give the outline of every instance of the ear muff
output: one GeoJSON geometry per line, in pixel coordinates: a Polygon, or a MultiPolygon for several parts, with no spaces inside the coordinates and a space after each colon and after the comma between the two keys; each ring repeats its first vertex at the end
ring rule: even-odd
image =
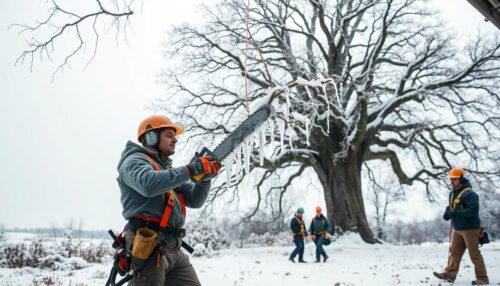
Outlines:
{"type": "Polygon", "coordinates": [[[159,136],[157,132],[153,130],[148,132],[143,135],[143,143],[147,146],[155,147],[159,142],[159,136]]]}

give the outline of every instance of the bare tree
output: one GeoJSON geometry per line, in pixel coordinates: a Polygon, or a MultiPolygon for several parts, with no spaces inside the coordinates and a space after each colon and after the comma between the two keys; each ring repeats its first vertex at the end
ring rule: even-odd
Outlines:
{"type": "MultiPolygon", "coordinates": [[[[272,225],[271,233],[276,233],[285,231],[289,231],[290,219],[295,212],[294,206],[296,206],[298,202],[297,190],[296,189],[292,192],[288,192],[285,197],[286,189],[282,188],[275,188],[273,191],[271,186],[271,191],[267,192],[265,198],[265,205],[264,210],[268,215],[266,216],[272,225]]],[[[278,183],[272,181],[269,183],[273,184],[278,185],[278,183]]]]}
{"type": "MultiPolygon", "coordinates": [[[[68,3],[60,4],[53,0],[51,0],[48,15],[45,19],[38,21],[33,25],[19,24],[14,24],[10,27],[19,29],[19,35],[27,35],[26,41],[27,47],[17,59],[15,64],[23,64],[26,60],[32,69],[36,56],[41,61],[45,59],[51,60],[56,49],[67,49],[64,45],[64,39],[69,39],[71,43],[75,38],[77,44],[66,51],[63,59],[54,72],[53,77],[58,72],[63,71],[65,67],[70,67],[70,60],[76,55],[83,50],[86,45],[90,43],[93,46],[92,51],[92,55],[87,64],[95,57],[99,41],[99,37],[102,32],[98,25],[103,18],[104,30],[114,28],[118,37],[121,31],[125,31],[129,23],[129,17],[134,13],[131,7],[135,1],[123,1],[111,0],[103,4],[103,0],[95,0],[94,7],[87,9],[83,9],[80,7],[74,8],[75,12],[68,3]]],[[[124,32],[125,39],[126,41],[126,33],[124,32]]]]}
{"type": "MultiPolygon", "coordinates": [[[[427,0],[357,0],[353,1],[291,0],[256,0],[247,8],[246,1],[230,0],[205,8],[206,17],[201,25],[183,24],[172,29],[165,47],[171,65],[163,74],[171,95],[159,102],[158,107],[178,116],[187,124],[189,139],[202,139],[206,142],[226,134],[247,115],[248,106],[265,98],[268,87],[284,86],[301,78],[308,80],[332,77],[335,83],[324,89],[299,87],[293,90],[294,96],[289,99],[296,112],[307,115],[311,121],[310,146],[306,143],[306,132],[300,124],[290,125],[294,149],[283,150],[277,147],[260,168],[264,169],[262,180],[267,181],[276,170],[295,166],[283,188],[310,167],[314,170],[323,188],[329,218],[344,230],[357,230],[364,240],[372,243],[376,240],[367,222],[361,188],[361,172],[365,162],[373,160],[389,160],[392,171],[402,185],[422,184],[432,200],[432,190],[444,186],[444,173],[454,165],[464,166],[469,173],[498,183],[498,170],[487,163],[498,159],[498,151],[492,150],[499,137],[500,39],[479,34],[475,40],[455,39],[439,19],[439,15],[428,8],[427,0]],[[247,94],[244,87],[243,74],[248,78],[247,94]]],[[[211,193],[215,199],[228,191],[222,186],[211,193]]],[[[280,141],[278,132],[266,136],[269,141],[280,141]]],[[[238,192],[238,186],[230,191],[238,192]]]]}
{"type": "MultiPolygon", "coordinates": [[[[368,177],[368,191],[370,195],[371,201],[375,209],[375,232],[377,238],[385,240],[385,228],[388,215],[392,213],[392,208],[393,203],[404,199],[404,191],[394,177],[390,177],[386,174],[379,172],[374,172],[371,167],[365,164],[368,177]]],[[[379,164],[374,167],[379,167],[383,165],[379,164]]]]}

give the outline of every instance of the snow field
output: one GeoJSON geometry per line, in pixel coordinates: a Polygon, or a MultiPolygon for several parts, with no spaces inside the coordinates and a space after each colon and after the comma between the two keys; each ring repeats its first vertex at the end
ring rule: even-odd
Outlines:
{"type": "MultiPolygon", "coordinates": [[[[189,257],[203,285],[276,285],[400,285],[446,285],[432,276],[432,271],[442,271],[446,263],[448,244],[426,244],[410,246],[402,246],[386,244],[374,245],[367,245],[354,235],[349,235],[341,238],[325,248],[331,259],[325,263],[313,263],[314,245],[308,241],[306,245],[304,259],[310,263],[305,264],[292,263],[287,259],[293,248],[292,244],[288,247],[231,248],[214,252],[210,257],[189,257]]],[[[104,285],[111,266],[111,257],[107,257],[102,264],[89,263],[89,267],[78,270],[63,270],[53,271],[46,269],[35,269],[31,268],[15,269],[0,268],[0,286],[48,285],[43,281],[52,281],[54,285],[68,285],[91,286],[104,285]]],[[[494,242],[481,248],[486,263],[491,285],[500,285],[500,242],[494,242]]],[[[469,285],[474,278],[474,270],[467,253],[465,253],[455,285],[469,285]]]]}
{"type": "MultiPolygon", "coordinates": [[[[197,259],[192,261],[203,285],[348,285],[436,285],[443,284],[432,275],[432,271],[442,271],[446,263],[448,244],[429,244],[417,246],[409,246],[350,244],[339,244],[327,246],[326,250],[331,259],[325,263],[313,263],[314,259],[312,254],[315,249],[313,243],[306,243],[304,259],[310,263],[305,264],[291,263],[287,258],[294,247],[278,247],[226,250],[220,251],[218,257],[197,259]]],[[[500,243],[495,243],[483,247],[482,253],[487,267],[491,285],[500,285],[500,243]]],[[[463,257],[459,275],[454,285],[469,285],[474,278],[474,270],[467,253],[463,257]]]]}

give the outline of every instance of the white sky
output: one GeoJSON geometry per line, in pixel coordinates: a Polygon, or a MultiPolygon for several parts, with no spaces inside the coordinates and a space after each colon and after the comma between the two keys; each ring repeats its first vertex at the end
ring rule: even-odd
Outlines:
{"type": "MultiPolygon", "coordinates": [[[[46,16],[46,1],[23,0],[11,1],[2,0],[0,4],[0,38],[2,42],[0,56],[0,131],[0,223],[9,227],[32,227],[63,226],[71,220],[77,223],[81,221],[86,229],[106,229],[110,227],[118,228],[123,224],[118,188],[116,182],[116,165],[126,141],[135,137],[137,125],[142,119],[150,114],[146,107],[150,101],[168,92],[156,83],[156,75],[165,63],[160,52],[161,42],[165,40],[165,31],[171,24],[195,19],[195,1],[144,1],[142,11],[137,11],[131,19],[133,31],[128,31],[128,45],[120,40],[116,42],[112,31],[107,35],[102,33],[96,57],[84,71],[83,67],[90,54],[73,61],[73,69],[57,75],[51,84],[51,77],[56,65],[48,61],[36,62],[32,73],[28,65],[14,66],[15,60],[25,48],[24,38],[17,35],[16,29],[6,30],[13,23],[30,24],[46,16]]],[[[471,35],[479,31],[496,31],[492,24],[484,22],[483,17],[464,0],[435,0],[431,2],[439,6],[445,18],[458,34],[471,35]]],[[[429,207],[427,212],[410,207],[404,214],[407,218],[417,217],[424,218],[432,216],[436,211],[429,207]]],[[[419,195],[412,195],[423,206],[427,205],[419,195]]],[[[316,195],[310,205],[319,203],[316,195]]]]}

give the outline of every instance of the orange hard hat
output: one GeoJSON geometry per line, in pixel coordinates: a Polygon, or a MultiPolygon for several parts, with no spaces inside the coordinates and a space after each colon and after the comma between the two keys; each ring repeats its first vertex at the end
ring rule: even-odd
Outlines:
{"type": "Polygon", "coordinates": [[[452,179],[454,178],[458,178],[465,177],[465,173],[464,169],[457,167],[456,167],[452,169],[448,172],[448,178],[452,179]]]}
{"type": "Polygon", "coordinates": [[[316,207],[316,212],[321,212],[322,210],[323,209],[319,206],[316,207]]]}
{"type": "Polygon", "coordinates": [[[153,115],[148,117],[141,122],[138,128],[138,141],[142,141],[140,139],[142,135],[149,131],[164,128],[171,128],[175,129],[176,135],[179,135],[183,133],[185,128],[182,123],[178,122],[173,123],[169,118],[163,115],[153,115]]]}

